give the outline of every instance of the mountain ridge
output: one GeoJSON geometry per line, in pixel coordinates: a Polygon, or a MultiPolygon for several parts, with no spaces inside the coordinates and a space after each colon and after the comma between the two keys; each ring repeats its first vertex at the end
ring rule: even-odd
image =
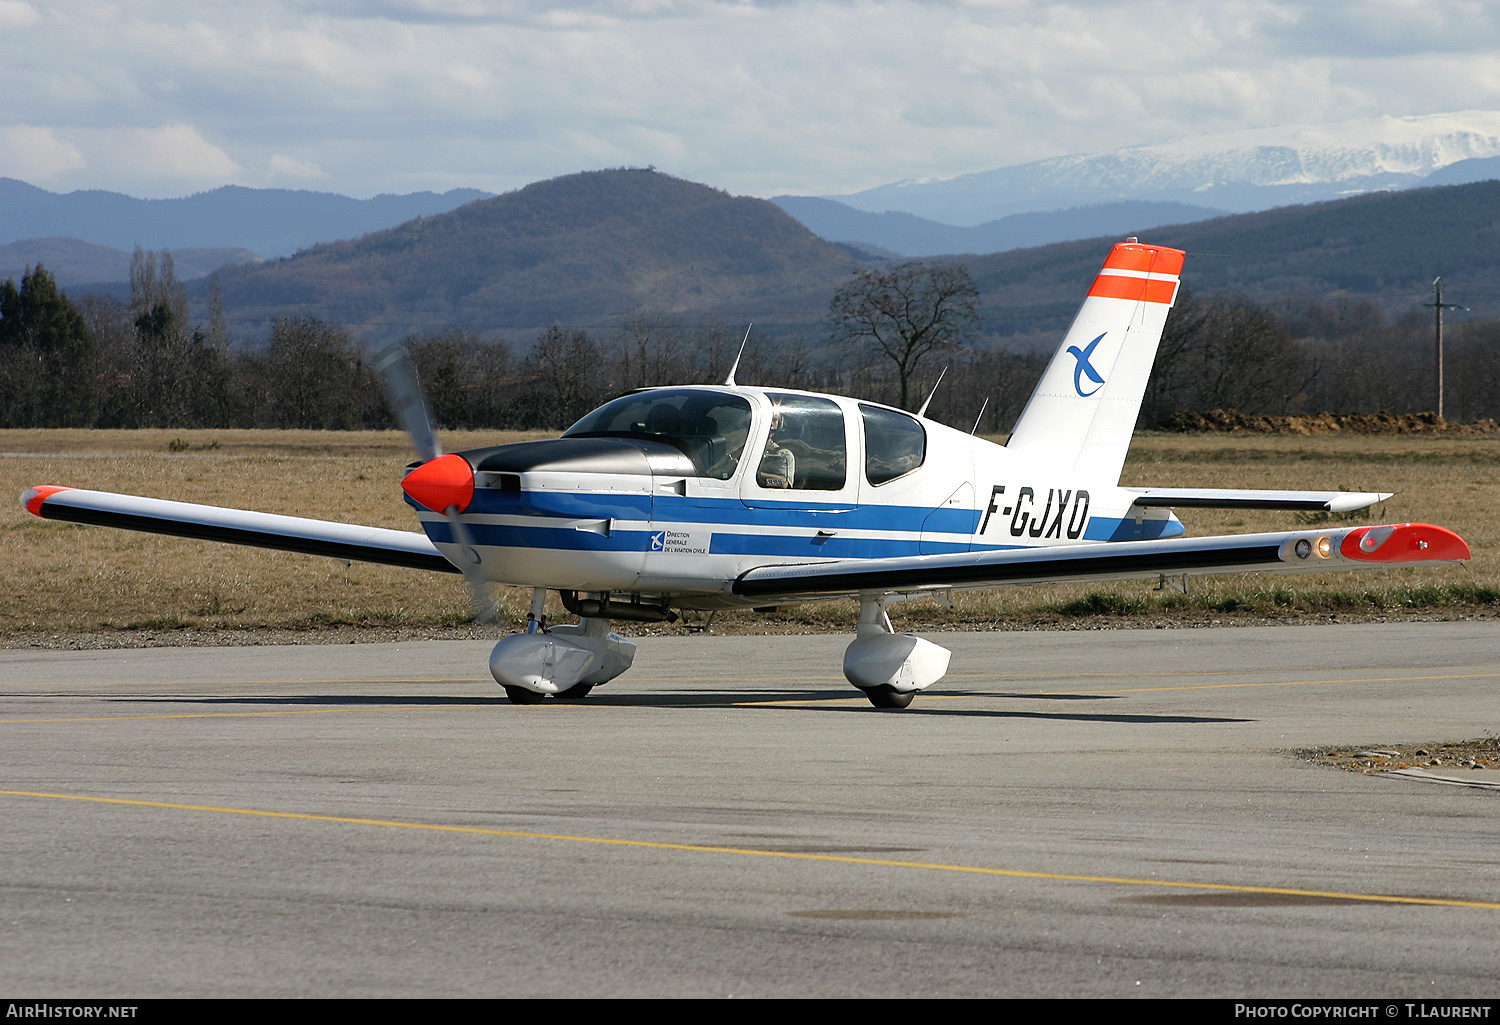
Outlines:
{"type": "Polygon", "coordinates": [[[1128,147],[1099,153],[1066,155],[943,179],[907,180],[830,198],[868,212],[901,211],[956,225],[970,226],[1011,214],[1127,200],[1179,202],[1243,212],[1328,200],[1371,191],[1419,186],[1428,176],[1459,161],[1500,156],[1500,111],[1473,110],[1402,118],[1383,116],[1330,124],[1258,128],[1128,147]]]}
{"type": "Polygon", "coordinates": [[[288,256],[302,248],[336,239],[356,237],[421,216],[444,212],[491,195],[475,189],[453,189],[445,193],[419,192],[402,195],[385,194],[365,200],[309,190],[259,189],[228,185],[176,199],[142,199],[98,189],[55,194],[13,178],[0,178],[0,206],[7,214],[0,222],[0,245],[24,239],[66,237],[128,251],[138,245],[145,249],[246,248],[262,257],[288,256]]]}
{"type": "Polygon", "coordinates": [[[832,242],[878,247],[906,257],[928,257],[956,253],[989,253],[1109,234],[1125,234],[1162,224],[1184,223],[1224,216],[1227,211],[1179,203],[1130,201],[1045,212],[1015,214],[970,227],[950,225],[898,211],[869,213],[823,197],[775,196],[771,200],[819,236],[832,242]]]}

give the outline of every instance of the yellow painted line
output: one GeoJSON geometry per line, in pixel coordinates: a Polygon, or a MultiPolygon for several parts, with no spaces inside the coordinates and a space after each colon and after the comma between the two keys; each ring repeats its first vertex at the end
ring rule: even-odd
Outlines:
{"type": "Polygon", "coordinates": [[[1095,689],[1065,692],[1099,694],[1236,688],[1251,687],[1272,687],[1323,684],[1391,682],[1403,682],[1483,678],[1495,677],[1496,673],[1477,673],[1473,674],[1455,674],[1319,680],[1277,681],[1225,684],[1210,684],[1186,686],[1106,689],[1095,689]]]}
{"type": "Polygon", "coordinates": [[[62,718],[42,718],[0,719],[1,724],[80,722],[218,718],[325,714],[341,712],[374,711],[417,711],[440,706],[422,705],[418,706],[349,706],[336,708],[241,712],[205,713],[169,713],[146,715],[105,716],[62,718]]]}
{"type": "MultiPolygon", "coordinates": [[[[489,686],[492,681],[472,677],[452,678],[430,678],[408,677],[374,680],[329,677],[316,679],[201,680],[197,679],[123,681],[0,681],[0,687],[13,686],[28,687],[161,686],[191,685],[197,686],[270,685],[297,686],[325,685],[357,682],[368,685],[415,683],[467,683],[489,686]]],[[[981,679],[1000,682],[1012,680],[1071,679],[1141,679],[1270,674],[1281,670],[1234,670],[1131,673],[995,673],[945,674],[945,680],[981,679]]],[[[790,676],[647,677],[630,675],[629,682],[641,683],[803,682],[846,682],[842,675],[812,676],[790,676]]],[[[1500,669],[1500,663],[1449,667],[1455,669],[1500,669]]],[[[1408,667],[1391,671],[1417,671],[1430,667],[1408,667]]],[[[1243,686],[1275,685],[1251,683],[1243,686]]],[[[1436,680],[1451,677],[1429,677],[1436,680]]]]}
{"type": "MultiPolygon", "coordinates": [[[[1024,696],[1039,697],[1085,694],[1114,694],[1265,687],[1309,686],[1323,684],[1352,684],[1386,682],[1403,682],[1487,678],[1495,677],[1496,673],[1476,673],[1344,679],[1278,681],[1107,689],[1087,688],[1058,692],[1032,692],[1024,696]]],[[[736,703],[737,706],[803,705],[828,704],[866,700],[861,696],[850,697],[815,699],[781,699],[736,703]]],[[[919,700],[953,700],[978,697],[1003,698],[1011,695],[995,694],[917,694],[919,700]]]]}
{"type": "MultiPolygon", "coordinates": [[[[1268,670],[1238,669],[1233,670],[1130,673],[1014,673],[946,674],[945,680],[980,679],[1001,681],[1012,680],[1053,679],[1124,679],[1147,678],[1208,677],[1231,675],[1262,675],[1284,672],[1284,670],[1268,670]]],[[[631,680],[637,682],[757,682],[844,681],[844,676],[793,676],[757,677],[741,676],[719,677],[647,677],[631,676],[631,680]]],[[[1500,669],[1500,663],[1447,667],[1453,669],[1500,669]]],[[[1432,667],[1392,667],[1391,672],[1418,672],[1432,667]]]]}
{"type": "Polygon", "coordinates": [[[409,677],[387,680],[356,680],[345,678],[334,678],[291,680],[202,680],[197,679],[118,681],[89,680],[85,681],[0,681],[0,686],[17,686],[36,687],[153,686],[168,687],[181,685],[204,686],[268,685],[301,686],[340,684],[357,682],[368,685],[418,683],[461,683],[488,684],[493,682],[472,677],[458,678],[422,678],[409,677]]]}
{"type": "MultiPolygon", "coordinates": [[[[1085,694],[1117,694],[1267,687],[1310,686],[1324,684],[1351,684],[1493,678],[1497,673],[1470,673],[1342,679],[1275,681],[1126,688],[1082,688],[1059,692],[1032,692],[1026,696],[1039,697],[1085,694]]],[[[0,724],[177,719],[322,714],[351,711],[416,711],[434,706],[358,706],[327,709],[221,713],[190,713],[62,718],[0,719],[0,724]]],[[[734,702],[733,707],[808,706],[865,702],[863,694],[834,698],[795,698],[734,702]]],[[[844,681],[841,677],[749,678],[751,677],[720,678],[720,682],[731,680],[745,682],[806,682],[824,680],[844,681]]],[[[979,697],[1002,698],[1003,694],[917,694],[917,699],[922,701],[955,700],[979,697]]],[[[1227,674],[1174,674],[1090,674],[1096,676],[1140,676],[1223,675],[1227,674]]],[[[966,677],[949,676],[945,679],[981,678],[1000,681],[1026,677],[985,675],[966,677]]],[[[329,681],[227,681],[242,683],[309,684],[329,681]]],[[[620,707],[606,698],[576,707],[620,707]]],[[[436,683],[481,681],[434,679],[396,682],[436,683]]],[[[645,678],[632,681],[640,683],[665,681],[645,678]]]]}
{"type": "Polygon", "coordinates": [[[1043,872],[952,864],[866,858],[837,855],[770,851],[721,846],[671,843],[497,829],[314,814],[38,792],[0,791],[0,795],[232,815],[383,827],[449,833],[568,842],[643,849],[690,852],[944,872],[997,877],[1198,890],[1205,891],[1268,894],[1406,905],[1436,906],[1500,910],[1500,902],[1473,901],[1452,899],[1138,878],[1043,872]]]}

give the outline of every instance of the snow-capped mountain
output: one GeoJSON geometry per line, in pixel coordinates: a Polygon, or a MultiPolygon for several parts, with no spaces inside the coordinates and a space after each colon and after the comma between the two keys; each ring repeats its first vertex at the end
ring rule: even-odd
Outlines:
{"type": "Polygon", "coordinates": [[[1065,156],[946,179],[900,182],[832,199],[869,212],[901,211],[956,225],[973,225],[1011,214],[1127,200],[1178,202],[1241,212],[1416,185],[1435,172],[1467,160],[1481,161],[1500,156],[1500,111],[1467,111],[1411,117],[1371,117],[1329,125],[1262,128],[1208,135],[1094,154],[1065,156]]]}

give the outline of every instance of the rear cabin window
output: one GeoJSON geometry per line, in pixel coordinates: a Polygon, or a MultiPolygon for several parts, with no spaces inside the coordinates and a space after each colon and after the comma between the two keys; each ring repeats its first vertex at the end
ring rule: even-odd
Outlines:
{"type": "Polygon", "coordinates": [[[623,396],[593,411],[564,433],[563,437],[619,437],[663,442],[679,449],[692,459],[703,476],[723,480],[733,477],[748,437],[751,420],[751,404],[741,396],[704,390],[658,389],[623,396]]]}
{"type": "Polygon", "coordinates": [[[860,404],[865,432],[865,469],[867,480],[873,485],[879,485],[903,476],[921,466],[925,459],[925,430],[916,419],[896,411],[860,404]]]}
{"type": "Polygon", "coordinates": [[[756,473],[756,480],[760,487],[770,489],[837,491],[843,488],[847,478],[847,451],[843,410],[832,400],[808,396],[774,393],[766,393],[772,404],[772,423],[766,447],[756,473]]]}

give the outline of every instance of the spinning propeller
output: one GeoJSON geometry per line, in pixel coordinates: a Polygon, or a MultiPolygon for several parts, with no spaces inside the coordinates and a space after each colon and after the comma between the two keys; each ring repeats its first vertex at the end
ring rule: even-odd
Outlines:
{"type": "Polygon", "coordinates": [[[464,457],[454,454],[443,454],[415,370],[405,349],[397,344],[382,351],[376,358],[375,365],[384,386],[393,414],[410,438],[421,464],[403,479],[402,488],[414,501],[445,516],[460,547],[458,566],[469,589],[479,624],[490,624],[496,620],[496,609],[490,596],[472,535],[461,516],[474,496],[474,472],[464,457]]]}

